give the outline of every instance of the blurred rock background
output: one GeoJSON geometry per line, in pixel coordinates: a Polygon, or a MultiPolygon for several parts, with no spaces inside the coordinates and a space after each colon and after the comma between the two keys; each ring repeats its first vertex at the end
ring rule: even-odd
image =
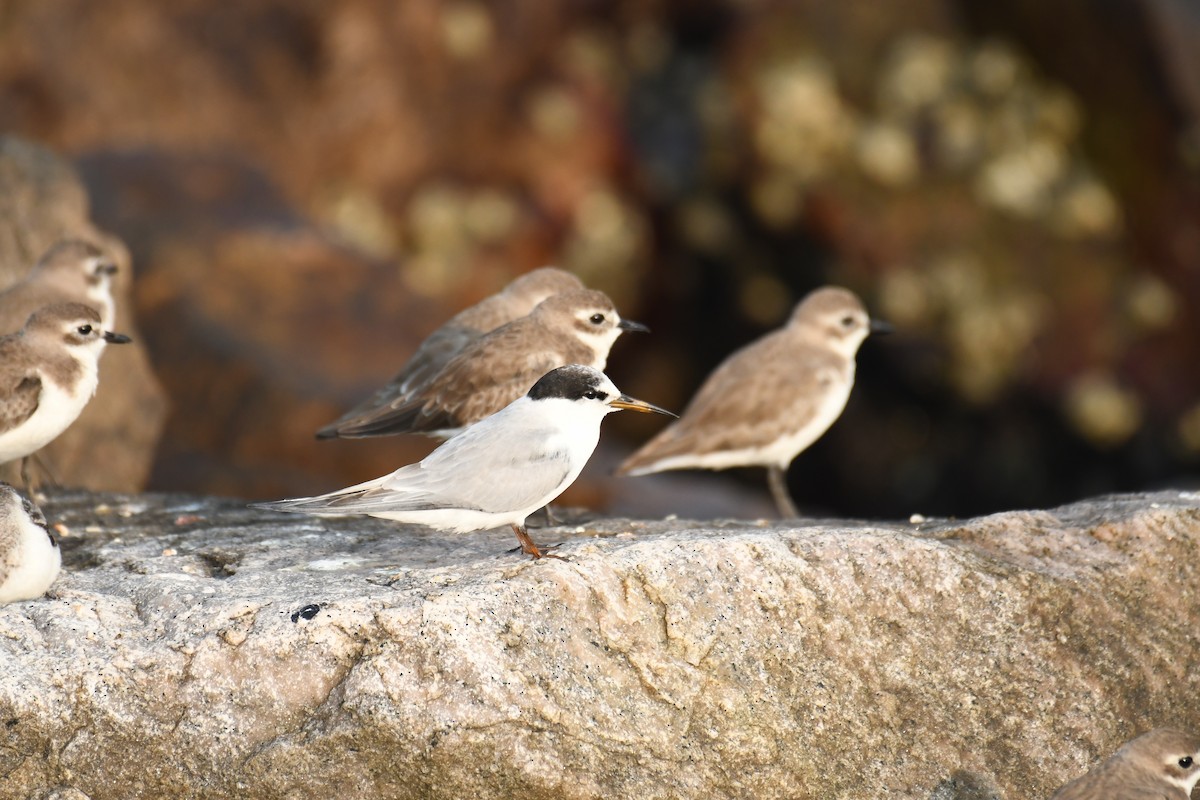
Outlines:
{"type": "MultiPolygon", "coordinates": [[[[1200,2],[1189,0],[982,4],[963,0],[736,2],[507,3],[279,0],[143,2],[136,0],[10,0],[0,3],[0,131],[44,143],[70,158],[85,179],[96,224],[127,243],[137,275],[133,290],[139,325],[171,407],[147,486],[262,497],[327,490],[383,473],[430,450],[422,438],[316,443],[311,433],[390,376],[429,329],[526,269],[552,262],[574,270],[655,333],[616,344],[608,371],[625,391],[679,409],[709,370],[732,350],[779,323],[802,294],[827,281],[850,286],[901,332],[863,346],[858,385],[843,419],[792,467],[791,483],[802,508],[856,515],[961,514],[1055,503],[1099,492],[1195,482],[1200,452],[1200,2]]],[[[626,511],[701,515],[713,507],[767,510],[758,472],[615,481],[603,469],[655,430],[655,422],[622,415],[609,421],[602,452],[567,501],[626,511]]]]}

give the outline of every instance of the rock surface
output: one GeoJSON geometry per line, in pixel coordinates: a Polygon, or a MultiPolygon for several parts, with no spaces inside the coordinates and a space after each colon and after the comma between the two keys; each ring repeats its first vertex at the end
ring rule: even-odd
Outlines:
{"type": "Polygon", "coordinates": [[[166,400],[149,363],[145,343],[135,323],[131,290],[133,276],[129,252],[119,239],[97,228],[91,219],[88,196],[75,170],[68,162],[37,144],[10,136],[0,136],[0,291],[21,279],[45,251],[62,237],[81,237],[106,249],[120,267],[113,286],[116,302],[116,330],[133,336],[133,345],[109,348],[102,357],[98,392],[76,422],[40,453],[62,484],[100,490],[134,491],[145,486],[166,412],[166,400]]]}
{"type": "Polygon", "coordinates": [[[463,798],[876,798],[1041,798],[1139,731],[1163,724],[1200,729],[1198,693],[1200,492],[1107,497],[1058,509],[914,524],[803,520],[795,524],[577,519],[534,535],[570,559],[530,562],[507,550],[516,543],[507,531],[451,537],[375,520],[318,520],[252,511],[232,502],[179,496],[54,494],[42,505],[64,533],[65,572],[46,599],[0,607],[0,798],[463,798]]]}

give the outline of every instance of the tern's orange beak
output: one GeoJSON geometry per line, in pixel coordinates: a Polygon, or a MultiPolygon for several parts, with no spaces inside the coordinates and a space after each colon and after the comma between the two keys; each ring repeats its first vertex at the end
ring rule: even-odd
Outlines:
{"type": "Polygon", "coordinates": [[[622,394],[610,402],[609,405],[616,408],[632,410],[644,413],[656,413],[677,418],[677,415],[652,404],[622,394]]]}

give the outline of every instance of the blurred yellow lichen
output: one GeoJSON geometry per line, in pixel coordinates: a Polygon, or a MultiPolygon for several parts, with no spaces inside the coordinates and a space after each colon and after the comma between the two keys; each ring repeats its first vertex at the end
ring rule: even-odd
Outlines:
{"type": "Polygon", "coordinates": [[[1082,175],[1063,188],[1055,209],[1053,221],[1057,230],[1066,236],[1093,236],[1112,235],[1118,231],[1121,223],[1119,206],[1107,187],[1091,176],[1082,175]]]}
{"type": "Polygon", "coordinates": [[[882,311],[888,320],[903,327],[916,328],[942,324],[949,352],[948,378],[962,396],[976,403],[990,402],[1003,390],[1025,358],[1029,347],[1045,324],[1047,303],[1041,294],[997,277],[979,257],[970,253],[944,253],[921,267],[907,267],[890,270],[882,279],[879,296],[882,311]]]}
{"type": "Polygon", "coordinates": [[[754,272],[745,279],[739,287],[738,300],[739,307],[743,315],[763,327],[772,327],[778,325],[787,314],[791,306],[792,298],[786,286],[772,274],[760,272],[754,272]]]}
{"type": "Polygon", "coordinates": [[[928,106],[947,93],[958,57],[957,48],[946,39],[926,34],[904,36],[893,48],[891,55],[880,72],[881,78],[878,96],[879,107],[886,114],[908,117],[928,106]]]}
{"type": "Polygon", "coordinates": [[[725,206],[710,198],[699,197],[684,202],[679,206],[676,215],[676,225],[683,240],[698,251],[713,254],[726,251],[731,247],[736,236],[736,227],[725,206]]]}
{"type": "Polygon", "coordinates": [[[754,181],[750,188],[750,201],[758,217],[769,225],[781,229],[786,229],[797,223],[803,207],[803,197],[800,188],[792,182],[777,174],[769,174],[754,181]]]}
{"type": "Polygon", "coordinates": [[[354,187],[344,187],[333,192],[323,200],[321,214],[333,227],[337,233],[351,245],[374,257],[383,258],[394,255],[400,245],[396,221],[388,215],[374,196],[365,190],[354,187]]]}
{"type": "Polygon", "coordinates": [[[959,169],[977,162],[984,150],[984,139],[982,114],[976,104],[964,98],[957,98],[938,105],[933,111],[936,135],[935,144],[938,163],[950,169],[959,169]]]}
{"type": "Polygon", "coordinates": [[[974,85],[982,94],[1000,98],[1013,90],[1022,74],[1023,68],[1022,61],[1009,45],[1001,41],[992,40],[982,44],[970,57],[968,69],[974,85]]]}
{"type": "Polygon", "coordinates": [[[1078,102],[1070,92],[1060,86],[1043,86],[1038,89],[1034,123],[1038,131],[1062,141],[1073,141],[1080,133],[1082,114],[1078,102]]]}
{"type": "Polygon", "coordinates": [[[1013,288],[1007,292],[983,299],[977,304],[952,307],[948,336],[954,352],[953,377],[963,395],[975,402],[989,402],[1010,382],[1013,372],[1022,361],[1031,342],[1041,327],[1044,316],[1044,304],[1036,295],[1013,288]]]}
{"type": "Polygon", "coordinates": [[[808,182],[827,173],[848,149],[854,130],[853,115],[838,93],[832,69],[826,62],[814,56],[795,58],[766,68],[757,76],[756,87],[763,112],[755,124],[754,140],[758,153],[769,164],[798,182],[808,182]]]}
{"type": "Polygon", "coordinates": [[[419,188],[410,199],[407,210],[407,230],[416,249],[427,252],[447,252],[459,250],[465,244],[467,236],[463,223],[463,198],[461,192],[446,183],[435,182],[419,188]]]}
{"type": "Polygon", "coordinates": [[[928,282],[922,275],[910,268],[897,267],[890,270],[882,276],[878,294],[883,317],[895,325],[909,329],[930,325],[930,311],[928,282]]]}
{"type": "Polygon", "coordinates": [[[602,289],[612,297],[619,307],[631,305],[636,294],[637,266],[646,248],[647,224],[634,204],[623,199],[608,186],[598,186],[589,191],[577,206],[571,229],[562,251],[563,266],[579,275],[586,284],[602,289]]]}
{"type": "Polygon", "coordinates": [[[534,92],[530,99],[528,107],[528,116],[533,129],[551,141],[560,142],[570,139],[578,130],[582,117],[582,113],[575,98],[564,88],[550,84],[534,92]]]}
{"type": "Polygon", "coordinates": [[[1154,275],[1143,274],[1136,277],[1125,296],[1127,311],[1132,323],[1145,330],[1161,329],[1171,324],[1176,317],[1179,303],[1177,296],[1170,286],[1154,275]]]}
{"type": "Polygon", "coordinates": [[[447,50],[452,56],[464,60],[474,59],[483,55],[491,45],[494,34],[492,19],[485,4],[474,2],[464,2],[460,1],[444,5],[441,10],[441,27],[442,39],[447,50]]]}
{"type": "Polygon", "coordinates": [[[1029,143],[1023,148],[1002,153],[987,164],[980,173],[977,184],[977,192],[982,200],[1006,211],[1025,217],[1032,217],[1044,211],[1049,203],[1049,193],[1054,184],[1064,173],[1065,157],[1060,145],[1052,140],[1042,139],[1029,143]]]}
{"type": "Polygon", "coordinates": [[[919,164],[915,142],[910,134],[899,126],[886,123],[873,123],[862,126],[857,141],[857,155],[860,168],[869,176],[881,184],[896,186],[909,184],[918,176],[919,164]]]}
{"type": "Polygon", "coordinates": [[[471,278],[469,273],[477,253],[481,248],[501,242],[511,235],[519,223],[520,208],[515,198],[495,187],[471,189],[436,180],[418,188],[409,201],[405,215],[405,274],[413,288],[430,295],[439,295],[459,287],[471,278]]]}
{"type": "Polygon", "coordinates": [[[621,69],[618,63],[617,46],[610,36],[593,27],[570,32],[566,38],[561,49],[564,62],[577,73],[610,85],[615,84],[621,74],[621,69]]]}
{"type": "Polygon", "coordinates": [[[1067,417],[1076,430],[1095,445],[1105,447],[1117,446],[1128,440],[1140,427],[1142,415],[1141,402],[1135,393],[1118,385],[1114,377],[1106,373],[1090,372],[1076,378],[1069,386],[1065,400],[1067,417]]]}
{"type": "Polygon", "coordinates": [[[1200,453],[1200,403],[1197,403],[1179,419],[1177,428],[1181,442],[1191,453],[1200,453]]]}
{"type": "Polygon", "coordinates": [[[482,242],[496,242],[505,240],[515,229],[519,216],[519,208],[515,199],[500,190],[492,189],[485,189],[476,192],[467,198],[464,210],[464,221],[467,232],[476,240],[482,242]]]}

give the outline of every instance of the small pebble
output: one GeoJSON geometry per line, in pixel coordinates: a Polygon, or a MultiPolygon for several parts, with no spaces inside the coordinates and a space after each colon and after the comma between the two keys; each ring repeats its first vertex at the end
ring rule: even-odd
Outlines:
{"type": "Polygon", "coordinates": [[[236,647],[242,644],[248,638],[248,633],[241,629],[224,629],[220,635],[225,641],[232,646],[236,647]]]}
{"type": "Polygon", "coordinates": [[[925,523],[927,519],[923,514],[915,513],[910,516],[909,520],[910,524],[917,525],[925,523]]]}
{"type": "Polygon", "coordinates": [[[175,548],[166,548],[162,550],[161,555],[164,557],[171,557],[177,555],[177,552],[175,548]]]}

